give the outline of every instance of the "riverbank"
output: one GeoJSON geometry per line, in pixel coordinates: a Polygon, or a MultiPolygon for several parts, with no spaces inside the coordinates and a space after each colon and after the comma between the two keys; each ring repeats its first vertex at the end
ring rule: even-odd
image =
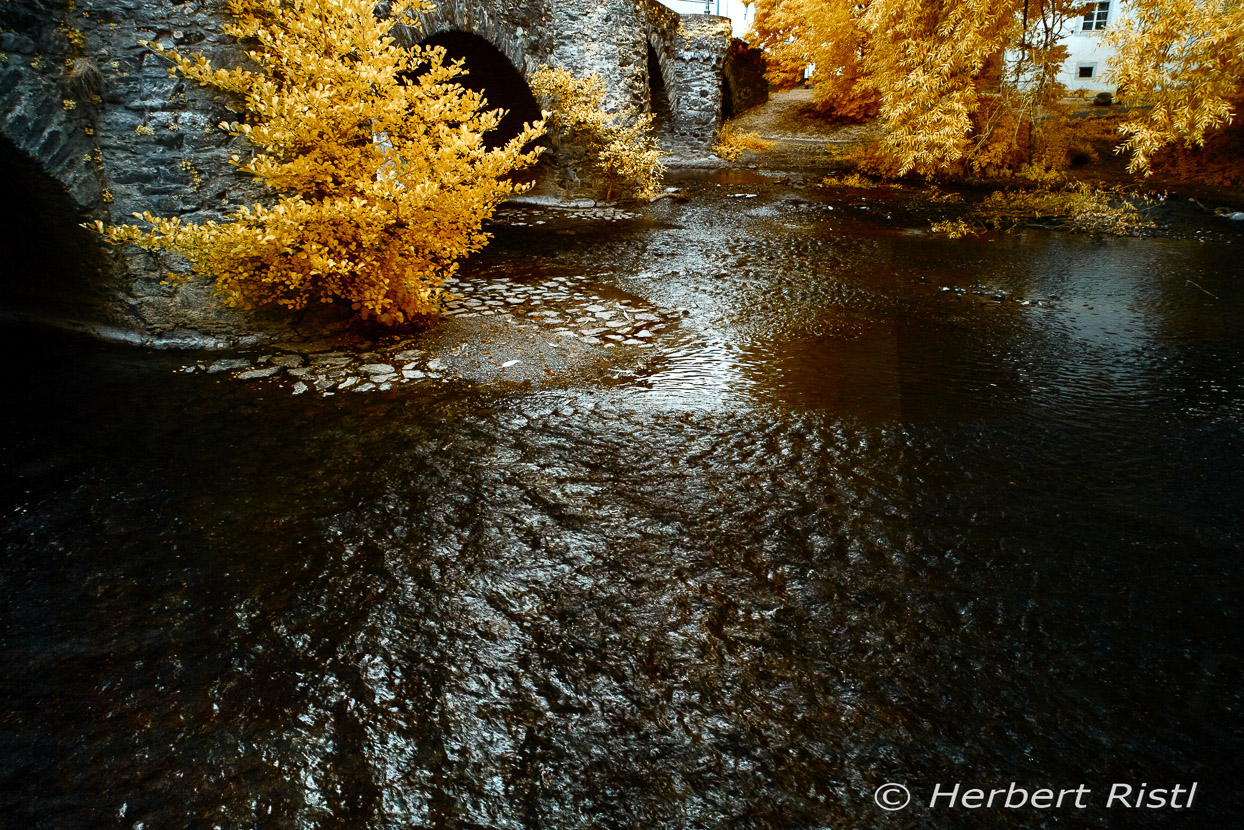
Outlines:
{"type": "MultiPolygon", "coordinates": [[[[445,286],[452,296],[444,315],[431,329],[416,333],[322,337],[304,344],[280,343],[218,359],[201,358],[183,365],[181,372],[229,373],[239,381],[254,381],[287,389],[294,395],[383,392],[404,387],[447,381],[509,385],[557,383],[612,365],[641,366],[655,339],[680,321],[679,309],[658,309],[626,292],[605,289],[585,275],[552,275],[536,282],[498,273],[487,280],[451,278],[445,286]]],[[[510,208],[501,214],[511,228],[546,225],[549,233],[575,233],[575,229],[558,226],[573,221],[545,210],[510,208]]]]}
{"type": "MultiPolygon", "coordinates": [[[[1244,169],[1244,141],[1239,125],[1210,140],[1208,153],[1180,151],[1158,156],[1153,175],[1141,178],[1128,172],[1126,158],[1114,152],[1119,140],[1116,128],[1129,110],[1118,104],[1106,107],[1093,105],[1092,98],[1069,97],[1064,102],[1071,125],[1068,141],[1070,166],[1065,172],[1064,183],[1085,183],[1097,188],[1118,188],[1140,195],[1193,199],[1226,214],[1244,210],[1244,189],[1222,181],[1244,169]]],[[[745,112],[729,122],[738,133],[753,133],[774,145],[769,150],[747,150],[731,165],[747,169],[794,172],[840,179],[858,173],[858,162],[851,156],[878,139],[882,133],[877,122],[841,123],[826,119],[815,110],[810,88],[773,93],[769,102],[745,112]]],[[[972,176],[938,181],[939,186],[988,192],[1003,189],[1033,189],[1043,185],[1017,177],[1006,178],[972,176]]],[[[919,187],[921,182],[908,180],[905,184],[919,187]]]]}
{"type": "MultiPolygon", "coordinates": [[[[820,173],[735,168],[670,170],[669,181],[678,198],[629,208],[523,203],[505,205],[488,224],[494,244],[463,263],[462,272],[446,286],[452,295],[443,317],[426,329],[402,332],[352,325],[342,315],[319,311],[286,330],[295,334],[231,349],[186,352],[178,373],[217,375],[291,395],[408,394],[418,387],[459,384],[522,388],[566,388],[611,377],[638,377],[650,372],[680,346],[691,309],[687,303],[665,304],[603,277],[602,272],[573,265],[579,255],[616,237],[632,238],[713,210],[802,225],[813,238],[844,233],[936,240],[932,227],[972,217],[988,194],[979,188],[884,185],[858,179],[852,184],[825,185],[820,173]]],[[[1244,245],[1244,222],[1216,214],[1213,208],[1193,200],[1154,200],[1143,206],[1144,225],[1130,231],[1129,236],[1244,245]]],[[[979,280],[931,286],[952,299],[1041,309],[1059,303],[1060,297],[979,280]]],[[[1006,241],[1014,232],[983,230],[963,245],[965,251],[1006,241]]],[[[1066,223],[1056,215],[1024,221],[1029,230],[1063,231],[1066,223]]],[[[632,264],[639,268],[649,256],[653,266],[669,254],[654,251],[632,264]]]]}

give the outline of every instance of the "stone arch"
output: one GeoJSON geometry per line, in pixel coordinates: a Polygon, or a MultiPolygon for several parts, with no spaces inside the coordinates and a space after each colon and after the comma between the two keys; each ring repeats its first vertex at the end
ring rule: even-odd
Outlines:
{"type": "Polygon", "coordinates": [[[87,105],[66,109],[61,103],[72,95],[59,81],[59,67],[55,75],[22,66],[9,68],[0,98],[0,181],[4,181],[6,193],[0,203],[0,247],[5,253],[4,275],[0,280],[0,302],[7,311],[40,319],[90,316],[86,311],[104,300],[100,295],[110,267],[104,248],[96,235],[80,226],[102,202],[101,175],[96,168],[95,120],[87,105]]]}
{"type": "Polygon", "coordinates": [[[0,138],[0,180],[4,180],[6,191],[0,203],[0,249],[4,250],[5,264],[0,282],[0,307],[23,318],[47,321],[95,317],[94,310],[107,303],[104,293],[110,264],[99,236],[80,226],[89,217],[79,195],[74,193],[42,164],[8,138],[0,138]]]}
{"type": "MultiPolygon", "coordinates": [[[[654,87],[653,80],[654,68],[659,76],[668,105],[672,110],[677,104],[677,84],[676,47],[673,34],[668,25],[661,25],[661,21],[650,21],[647,39],[647,70],[650,90],[654,87]]],[[[677,16],[673,23],[677,25],[677,16]]]]}
{"type": "Polygon", "coordinates": [[[99,177],[89,159],[96,145],[84,129],[90,125],[89,116],[81,109],[65,110],[61,101],[70,97],[60,84],[37,71],[24,69],[10,69],[0,97],[0,134],[14,149],[27,157],[61,185],[77,207],[84,210],[98,205],[102,190],[99,177]]]}
{"type": "Polygon", "coordinates": [[[399,43],[409,47],[448,32],[468,33],[480,37],[507,58],[520,75],[527,78],[538,69],[539,61],[533,58],[529,44],[535,33],[528,33],[521,24],[504,16],[504,9],[498,9],[497,4],[475,0],[440,0],[432,10],[412,14],[413,25],[395,27],[394,34],[399,43]]]}
{"type": "Polygon", "coordinates": [[[473,33],[450,29],[428,36],[421,40],[421,45],[442,47],[446,53],[446,63],[462,59],[467,74],[456,81],[464,87],[479,93],[485,98],[490,109],[506,109],[506,115],[496,129],[484,136],[486,143],[492,147],[501,146],[521,133],[525,123],[541,120],[541,109],[524,77],[504,52],[482,37],[473,33]]]}
{"type": "Polygon", "coordinates": [[[648,103],[650,112],[653,116],[654,127],[659,133],[664,131],[672,118],[672,112],[667,71],[661,64],[660,55],[650,41],[647,50],[648,103]]]}

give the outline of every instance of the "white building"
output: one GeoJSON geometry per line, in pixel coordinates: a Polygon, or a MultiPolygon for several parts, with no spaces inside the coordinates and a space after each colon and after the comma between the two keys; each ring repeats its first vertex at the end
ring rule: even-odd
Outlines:
{"type": "Polygon", "coordinates": [[[660,0],[662,4],[681,14],[710,14],[731,18],[735,37],[741,38],[750,27],[754,14],[754,9],[744,5],[743,0],[660,0]]]}
{"type": "Polygon", "coordinates": [[[1092,3],[1089,12],[1068,22],[1069,32],[1063,41],[1070,53],[1057,79],[1070,90],[1085,90],[1093,92],[1114,91],[1114,84],[1107,82],[1105,78],[1114,49],[1105,43],[1106,32],[1127,10],[1128,0],[1102,0],[1092,3]]]}

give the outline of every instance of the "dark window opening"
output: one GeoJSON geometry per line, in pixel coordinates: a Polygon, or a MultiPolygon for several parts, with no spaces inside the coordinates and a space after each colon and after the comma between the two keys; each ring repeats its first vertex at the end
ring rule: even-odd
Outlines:
{"type": "Polygon", "coordinates": [[[1082,31],[1091,31],[1102,30],[1106,28],[1109,12],[1110,2],[1097,2],[1089,5],[1089,10],[1084,16],[1082,26],[1082,31]]]}
{"type": "Polygon", "coordinates": [[[1078,69],[1078,77],[1082,79],[1090,79],[1094,77],[1094,72],[1095,68],[1092,66],[1080,66],[1078,69]]]}

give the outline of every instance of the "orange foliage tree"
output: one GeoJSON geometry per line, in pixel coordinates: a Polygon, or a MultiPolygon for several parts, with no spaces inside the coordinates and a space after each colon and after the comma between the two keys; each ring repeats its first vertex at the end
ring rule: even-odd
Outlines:
{"type": "Polygon", "coordinates": [[[863,65],[867,43],[867,33],[861,22],[862,5],[850,0],[754,0],[753,44],[766,51],[767,77],[771,84],[780,88],[790,88],[803,82],[805,67],[814,66],[813,83],[814,100],[819,109],[832,116],[848,120],[863,120],[876,114],[879,101],[878,92],[871,83],[863,65]]]}

